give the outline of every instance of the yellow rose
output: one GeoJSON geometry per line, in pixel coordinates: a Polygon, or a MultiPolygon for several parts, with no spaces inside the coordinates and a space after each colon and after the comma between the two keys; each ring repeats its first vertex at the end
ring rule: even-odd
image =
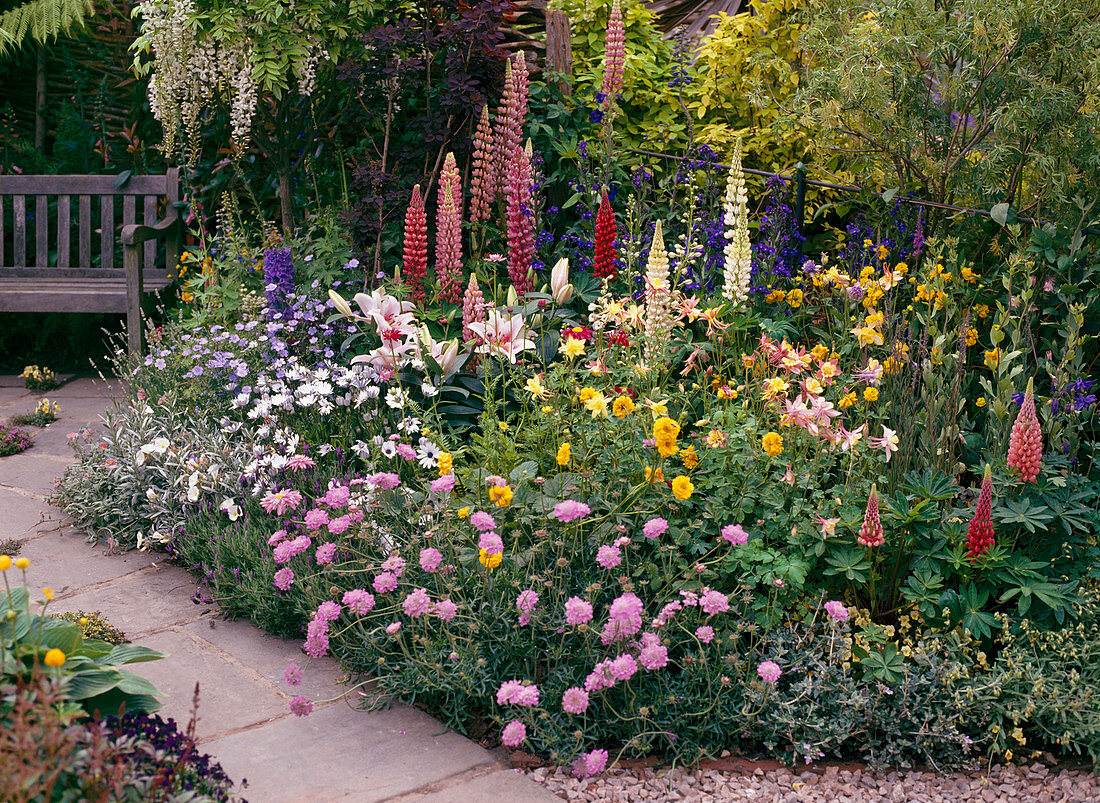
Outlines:
{"type": "Polygon", "coordinates": [[[874,387],[866,387],[863,392],[863,397],[866,401],[871,402],[877,401],[879,394],[878,389],[874,387]]]}
{"type": "Polygon", "coordinates": [[[675,498],[682,501],[690,498],[694,490],[694,485],[688,477],[683,475],[678,475],[672,482],[672,490],[675,498]]]}
{"type": "Polygon", "coordinates": [[[448,452],[441,452],[437,459],[437,465],[440,477],[450,475],[453,470],[453,456],[448,452]]]}
{"type": "Polygon", "coordinates": [[[495,485],[489,488],[489,497],[497,506],[502,508],[510,505],[513,498],[513,490],[508,486],[497,486],[495,485]]]}
{"type": "Polygon", "coordinates": [[[680,451],[679,456],[685,467],[690,470],[696,467],[700,460],[696,453],[693,445],[680,451]]]}
{"type": "Polygon", "coordinates": [[[557,465],[564,466],[569,464],[571,456],[571,445],[568,443],[562,443],[557,451],[556,458],[557,465]]]}
{"type": "Polygon", "coordinates": [[[762,446],[765,452],[772,457],[776,457],[784,451],[783,439],[779,433],[772,431],[766,434],[762,439],[762,446]]]}
{"type": "Polygon", "coordinates": [[[635,408],[635,404],[630,397],[624,395],[616,398],[613,404],[612,410],[614,415],[618,418],[622,419],[633,412],[635,408]]]}

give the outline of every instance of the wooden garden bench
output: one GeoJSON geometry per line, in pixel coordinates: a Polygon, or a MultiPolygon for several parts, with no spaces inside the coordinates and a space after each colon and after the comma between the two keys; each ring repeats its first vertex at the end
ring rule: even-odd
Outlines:
{"type": "Polygon", "coordinates": [[[141,305],[143,292],[162,289],[174,279],[180,248],[179,185],[178,168],[169,169],[164,175],[131,175],[126,178],[108,175],[0,175],[0,311],[27,312],[125,312],[127,316],[127,340],[131,355],[140,355],[142,338],[141,305]],[[28,259],[28,239],[34,243],[34,260],[28,259]],[[121,250],[122,267],[116,263],[121,250]]]}

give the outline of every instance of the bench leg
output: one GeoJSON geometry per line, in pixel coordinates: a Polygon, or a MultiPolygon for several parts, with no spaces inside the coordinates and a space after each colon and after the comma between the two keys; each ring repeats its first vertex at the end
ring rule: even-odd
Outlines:
{"type": "Polygon", "coordinates": [[[127,306],[127,338],[129,354],[135,360],[140,358],[142,351],[142,320],[141,316],[142,286],[142,273],[140,247],[136,245],[126,245],[124,249],[124,266],[126,278],[127,306]]]}

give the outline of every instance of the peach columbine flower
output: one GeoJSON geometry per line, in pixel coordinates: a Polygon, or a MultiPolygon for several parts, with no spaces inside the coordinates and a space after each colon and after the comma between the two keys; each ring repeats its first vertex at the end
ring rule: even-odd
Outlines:
{"type": "Polygon", "coordinates": [[[895,431],[883,425],[883,436],[880,438],[870,438],[869,441],[873,447],[885,449],[887,462],[889,462],[892,455],[898,449],[899,439],[895,431]]]}

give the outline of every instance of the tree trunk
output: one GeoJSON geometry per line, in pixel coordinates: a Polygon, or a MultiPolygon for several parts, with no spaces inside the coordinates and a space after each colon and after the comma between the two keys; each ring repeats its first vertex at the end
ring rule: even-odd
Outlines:
{"type": "Polygon", "coordinates": [[[278,190],[280,202],[281,221],[284,237],[288,239],[293,235],[293,219],[291,177],[288,169],[282,168],[278,174],[278,190]]]}

